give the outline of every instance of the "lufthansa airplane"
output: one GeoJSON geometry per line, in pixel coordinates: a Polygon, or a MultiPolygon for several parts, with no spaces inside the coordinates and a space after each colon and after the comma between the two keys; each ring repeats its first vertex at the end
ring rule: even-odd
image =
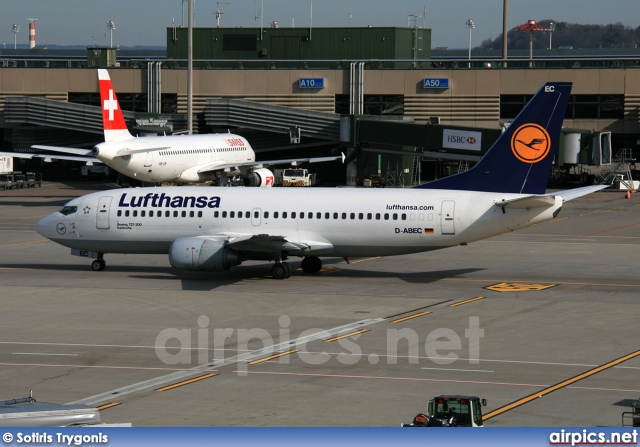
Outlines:
{"type": "Polygon", "coordinates": [[[174,135],[159,137],[134,137],[128,130],[113,86],[107,70],[98,68],[98,79],[101,99],[104,134],[105,142],[96,145],[93,150],[40,145],[34,145],[33,148],[65,153],[70,155],[13,153],[0,153],[2,155],[24,158],[35,158],[72,160],[90,163],[104,163],[113,169],[129,177],[145,182],[170,182],[199,183],[216,179],[223,186],[227,179],[241,174],[247,186],[256,186],[269,187],[274,185],[274,174],[264,166],[283,164],[299,165],[304,162],[314,163],[344,159],[344,156],[338,156],[261,161],[255,161],[255,154],[248,141],[239,135],[227,134],[174,135]]]}
{"type": "Polygon", "coordinates": [[[244,188],[172,187],[121,189],[97,192],[74,199],[36,224],[36,230],[42,235],[71,249],[71,254],[93,259],[92,268],[98,272],[105,268],[104,253],[168,254],[170,264],[177,269],[218,271],[225,270],[249,260],[273,261],[271,272],[274,278],[282,279],[290,277],[291,269],[287,258],[302,257],[301,268],[306,273],[316,273],[321,269],[323,257],[390,256],[422,252],[466,244],[536,224],[557,217],[564,202],[601,189],[606,186],[593,186],[545,194],[571,87],[571,83],[553,82],[544,85],[490,149],[480,162],[468,171],[408,189],[342,189],[314,188],[285,189],[265,188],[250,190],[244,188]]]}

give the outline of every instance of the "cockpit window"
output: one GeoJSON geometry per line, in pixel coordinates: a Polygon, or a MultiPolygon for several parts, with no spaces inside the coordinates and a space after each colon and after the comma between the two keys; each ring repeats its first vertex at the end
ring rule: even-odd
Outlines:
{"type": "Polygon", "coordinates": [[[64,215],[66,216],[75,213],[77,210],[77,206],[67,206],[65,205],[59,212],[64,215]]]}

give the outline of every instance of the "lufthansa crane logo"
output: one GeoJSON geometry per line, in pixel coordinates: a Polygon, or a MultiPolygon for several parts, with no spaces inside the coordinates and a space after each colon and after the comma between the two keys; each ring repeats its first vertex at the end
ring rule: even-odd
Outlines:
{"type": "Polygon", "coordinates": [[[511,140],[511,148],[513,153],[517,159],[525,163],[532,164],[540,162],[546,157],[550,150],[551,144],[551,139],[547,131],[540,125],[532,123],[528,123],[520,126],[514,133],[511,140]]]}

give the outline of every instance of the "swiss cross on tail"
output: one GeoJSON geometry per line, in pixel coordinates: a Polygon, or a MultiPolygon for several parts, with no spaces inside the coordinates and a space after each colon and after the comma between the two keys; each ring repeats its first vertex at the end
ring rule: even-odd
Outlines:
{"type": "Polygon", "coordinates": [[[111,81],[107,70],[99,68],[98,73],[99,86],[102,108],[103,126],[105,134],[105,141],[113,141],[121,139],[132,138],[129,133],[111,81]]]}

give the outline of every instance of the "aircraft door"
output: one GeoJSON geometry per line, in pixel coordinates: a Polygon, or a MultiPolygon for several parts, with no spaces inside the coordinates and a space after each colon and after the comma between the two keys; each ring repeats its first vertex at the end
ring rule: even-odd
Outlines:
{"type": "Polygon", "coordinates": [[[256,208],[252,209],[251,221],[253,226],[260,226],[261,224],[261,209],[259,208],[256,208]]]}
{"type": "Polygon", "coordinates": [[[442,202],[441,215],[441,233],[444,235],[455,235],[455,224],[454,220],[455,212],[455,201],[451,200],[446,200],[442,202]]]}
{"type": "Polygon", "coordinates": [[[147,167],[151,167],[152,165],[153,156],[153,152],[149,151],[150,152],[146,152],[146,157],[144,166],[147,167]]]}
{"type": "Polygon", "coordinates": [[[104,196],[99,199],[96,224],[97,229],[109,230],[110,226],[109,218],[110,210],[110,205],[112,200],[112,196],[104,196]]]}

